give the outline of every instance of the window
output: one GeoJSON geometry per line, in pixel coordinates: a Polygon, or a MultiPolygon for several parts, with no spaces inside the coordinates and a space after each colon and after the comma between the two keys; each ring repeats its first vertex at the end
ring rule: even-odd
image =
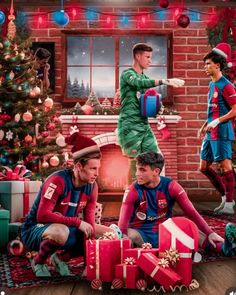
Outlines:
{"type": "MultiPolygon", "coordinates": [[[[156,79],[167,78],[170,74],[170,63],[169,59],[170,53],[170,35],[159,35],[152,33],[142,34],[132,32],[127,35],[112,34],[108,35],[96,35],[83,33],[75,35],[67,34],[66,39],[67,50],[66,57],[66,72],[67,80],[65,101],[78,101],[82,102],[86,100],[90,92],[93,91],[99,99],[106,97],[110,98],[114,97],[115,92],[119,87],[119,79],[120,75],[123,70],[132,66],[132,49],[133,45],[139,42],[144,42],[149,44],[153,47],[152,64],[149,69],[144,72],[149,76],[156,79]]],[[[168,97],[167,88],[163,84],[158,90],[164,97],[168,97]]]]}

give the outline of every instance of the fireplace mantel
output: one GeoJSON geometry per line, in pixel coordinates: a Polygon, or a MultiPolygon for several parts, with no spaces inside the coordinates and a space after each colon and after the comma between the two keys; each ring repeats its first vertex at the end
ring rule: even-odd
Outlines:
{"type": "MultiPolygon", "coordinates": [[[[61,122],[64,123],[74,124],[78,123],[82,124],[93,123],[117,123],[118,121],[119,116],[117,115],[61,115],[60,118],[61,122]]],[[[170,123],[174,124],[178,123],[181,119],[181,117],[177,115],[165,115],[161,116],[164,117],[165,121],[165,123],[170,123]]],[[[149,123],[156,123],[156,119],[154,118],[149,118],[149,123]]]]}

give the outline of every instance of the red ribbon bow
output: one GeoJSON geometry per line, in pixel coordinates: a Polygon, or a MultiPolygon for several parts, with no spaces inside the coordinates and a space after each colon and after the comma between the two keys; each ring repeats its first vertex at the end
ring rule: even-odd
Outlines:
{"type": "Polygon", "coordinates": [[[28,171],[24,165],[17,165],[13,170],[10,168],[6,166],[3,166],[4,172],[0,172],[0,180],[4,181],[13,180],[23,180],[32,176],[32,173],[29,169],[28,171]]]}

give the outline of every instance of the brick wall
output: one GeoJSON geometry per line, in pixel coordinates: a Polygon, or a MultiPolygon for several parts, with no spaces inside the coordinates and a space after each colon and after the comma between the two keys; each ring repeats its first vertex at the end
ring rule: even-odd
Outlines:
{"type": "MultiPolygon", "coordinates": [[[[201,21],[192,22],[187,29],[183,29],[177,26],[169,17],[167,21],[158,21],[153,14],[147,19],[145,30],[152,30],[169,33],[173,33],[173,76],[181,78],[186,81],[185,87],[173,90],[174,100],[174,106],[179,112],[182,119],[177,126],[177,130],[173,131],[171,126],[172,135],[176,136],[177,144],[174,148],[172,145],[172,139],[166,143],[160,143],[160,146],[166,144],[170,150],[166,155],[167,161],[167,172],[179,181],[189,193],[190,198],[196,198],[200,200],[211,200],[216,199],[217,194],[205,177],[198,172],[199,154],[201,141],[197,137],[198,130],[206,118],[206,99],[207,87],[209,80],[205,75],[203,71],[203,64],[202,59],[205,53],[209,51],[208,41],[205,28],[208,16],[201,14],[201,21]],[[178,173],[173,170],[176,165],[178,173]]],[[[65,45],[62,38],[61,28],[52,22],[49,15],[46,15],[46,22],[40,26],[32,19],[30,24],[32,31],[33,41],[55,41],[55,66],[56,80],[55,97],[58,102],[62,99],[64,90],[63,73],[63,54],[65,45]]],[[[85,28],[89,29],[94,28],[101,29],[101,21],[90,23],[85,20],[83,12],[78,20],[71,19],[69,25],[65,28],[68,30],[77,30],[81,28],[85,28]]],[[[186,6],[191,7],[192,2],[197,3],[194,8],[199,9],[203,12],[213,12],[215,5],[228,5],[220,1],[208,1],[206,4],[201,1],[186,1],[186,6]]],[[[55,6],[45,7],[39,8],[26,8],[27,10],[40,11],[42,12],[59,8],[55,6]]],[[[89,128],[81,127],[85,134],[93,136],[95,131],[93,130],[94,125],[89,128]]],[[[139,8],[133,6],[129,9],[126,5],[126,9],[133,12],[145,11],[146,8],[139,6],[139,8]]],[[[107,12],[115,12],[118,8],[114,4],[115,8],[106,9],[107,12]]],[[[136,22],[131,22],[130,29],[137,29],[136,22]]],[[[236,3],[230,3],[231,6],[236,7],[236,3]]],[[[66,5],[70,5],[70,1],[66,1],[66,5]]],[[[113,29],[117,28],[118,24],[115,24],[113,29]]],[[[108,128],[104,126],[104,131],[108,128]]],[[[106,31],[110,30],[102,28],[106,31]]]]}

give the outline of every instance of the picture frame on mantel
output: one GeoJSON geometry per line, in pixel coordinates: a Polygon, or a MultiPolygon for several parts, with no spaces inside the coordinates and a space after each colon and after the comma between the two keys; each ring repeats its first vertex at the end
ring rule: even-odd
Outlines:
{"type": "Polygon", "coordinates": [[[47,92],[50,94],[55,92],[55,43],[53,42],[32,42],[32,46],[31,47],[33,54],[40,48],[43,48],[47,50],[51,53],[51,55],[48,61],[48,62],[50,66],[49,72],[49,76],[50,86],[47,92]]]}

